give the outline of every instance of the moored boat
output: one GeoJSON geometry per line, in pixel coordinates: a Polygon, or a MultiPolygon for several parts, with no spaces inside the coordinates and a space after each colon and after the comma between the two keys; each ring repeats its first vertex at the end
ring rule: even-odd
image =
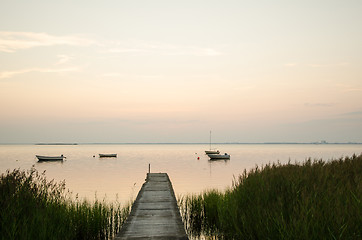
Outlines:
{"type": "Polygon", "coordinates": [[[38,161],[63,161],[66,157],[62,155],[58,156],[46,156],[36,155],[36,156],[38,159],[38,161]]]}
{"type": "Polygon", "coordinates": [[[211,130],[210,133],[210,150],[205,150],[205,154],[209,155],[210,154],[219,154],[220,153],[219,150],[216,149],[214,150],[211,149],[211,130]]]}
{"type": "Polygon", "coordinates": [[[101,158],[112,157],[117,157],[117,154],[99,154],[100,159],[101,158]]]}
{"type": "Polygon", "coordinates": [[[226,153],[224,154],[208,154],[208,155],[211,160],[224,159],[230,159],[230,155],[226,153]]]}
{"type": "Polygon", "coordinates": [[[204,152],[208,155],[209,154],[218,154],[221,152],[218,150],[207,150],[204,152]]]}

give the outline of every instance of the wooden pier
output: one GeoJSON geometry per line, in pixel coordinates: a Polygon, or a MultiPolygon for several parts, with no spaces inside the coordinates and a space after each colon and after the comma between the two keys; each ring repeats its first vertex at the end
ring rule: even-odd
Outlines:
{"type": "Polygon", "coordinates": [[[126,222],[123,226],[120,232],[116,237],[115,240],[132,239],[188,239],[187,235],[186,235],[173,189],[167,173],[148,173],[147,176],[146,181],[143,185],[134,203],[130,214],[126,222]]]}

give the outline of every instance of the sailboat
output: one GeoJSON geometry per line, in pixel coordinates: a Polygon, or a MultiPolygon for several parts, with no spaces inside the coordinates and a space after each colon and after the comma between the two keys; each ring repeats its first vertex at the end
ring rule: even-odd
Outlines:
{"type": "Polygon", "coordinates": [[[226,153],[224,154],[208,154],[208,155],[211,161],[212,160],[218,160],[223,159],[230,160],[230,155],[226,153]]]}
{"type": "Polygon", "coordinates": [[[211,147],[211,130],[210,133],[210,150],[206,150],[205,153],[205,154],[209,155],[210,154],[219,154],[220,153],[219,150],[212,150],[211,147]]]}

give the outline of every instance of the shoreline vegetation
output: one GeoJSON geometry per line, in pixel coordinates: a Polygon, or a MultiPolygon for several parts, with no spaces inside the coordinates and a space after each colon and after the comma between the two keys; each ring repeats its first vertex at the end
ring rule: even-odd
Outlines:
{"type": "Polygon", "coordinates": [[[362,154],[328,161],[307,159],[304,163],[288,164],[273,163],[261,167],[257,166],[247,173],[245,169],[243,174],[233,181],[232,187],[225,191],[209,190],[197,195],[189,195],[179,198],[179,206],[186,230],[190,237],[208,239],[362,239],[362,154]]]}
{"type": "MultiPolygon", "coordinates": [[[[304,163],[286,164],[275,163],[255,168],[248,172],[244,171],[239,177],[235,178],[231,187],[225,191],[208,190],[198,195],[187,195],[178,199],[180,210],[189,238],[223,239],[362,239],[362,154],[328,161],[307,159],[304,163]]],[[[40,173],[33,168],[27,171],[16,169],[0,175],[0,239],[112,239],[119,231],[129,215],[132,203],[121,206],[119,202],[112,203],[96,200],[92,203],[72,198],[72,194],[66,190],[64,181],[58,183],[46,180],[45,172],[40,173]]]]}
{"type": "Polygon", "coordinates": [[[11,172],[9,170],[0,176],[0,239],[98,239],[113,239],[115,235],[119,232],[130,212],[131,207],[131,203],[121,206],[119,202],[112,203],[96,200],[92,203],[85,201],[74,200],[71,193],[65,189],[65,181],[57,183],[53,180],[47,181],[45,177],[45,172],[40,174],[36,169],[32,168],[27,171],[23,171],[16,169],[11,172]]]}

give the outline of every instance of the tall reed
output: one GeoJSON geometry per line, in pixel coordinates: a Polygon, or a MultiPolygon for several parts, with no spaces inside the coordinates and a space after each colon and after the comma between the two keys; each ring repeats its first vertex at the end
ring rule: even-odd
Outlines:
{"type": "Polygon", "coordinates": [[[362,239],[362,155],[328,161],[307,159],[303,164],[269,164],[260,168],[256,167],[249,172],[244,171],[234,182],[232,187],[224,192],[210,190],[198,195],[191,195],[183,197],[180,201],[180,208],[188,234],[197,238],[201,235],[211,238],[228,239],[362,239]]]}
{"type": "Polygon", "coordinates": [[[112,239],[119,230],[129,214],[131,204],[122,206],[118,203],[110,203],[96,200],[93,204],[85,201],[72,200],[70,193],[66,191],[65,182],[56,183],[52,180],[47,182],[44,171],[41,175],[33,168],[28,171],[23,171],[16,169],[11,172],[9,170],[0,176],[0,239],[112,239]]]}

